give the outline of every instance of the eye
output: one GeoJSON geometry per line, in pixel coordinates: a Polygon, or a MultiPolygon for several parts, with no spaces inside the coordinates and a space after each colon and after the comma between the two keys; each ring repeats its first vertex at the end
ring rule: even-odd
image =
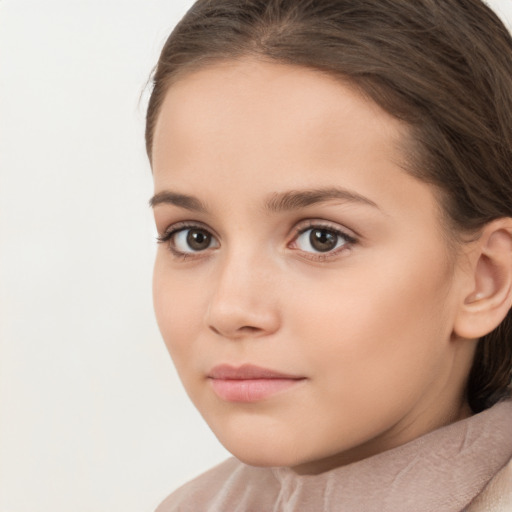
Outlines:
{"type": "Polygon", "coordinates": [[[296,238],[293,243],[299,250],[311,253],[329,253],[345,246],[355,243],[355,239],[340,231],[330,227],[314,226],[302,230],[296,238]]]}
{"type": "Polygon", "coordinates": [[[179,252],[196,252],[203,251],[210,248],[214,239],[210,233],[203,229],[191,228],[183,229],[175,233],[172,239],[175,250],[179,252]]]}
{"type": "Polygon", "coordinates": [[[204,228],[196,226],[180,227],[170,230],[162,236],[158,238],[158,243],[168,243],[171,251],[178,255],[188,255],[204,251],[220,246],[217,240],[209,231],[204,228]]]}

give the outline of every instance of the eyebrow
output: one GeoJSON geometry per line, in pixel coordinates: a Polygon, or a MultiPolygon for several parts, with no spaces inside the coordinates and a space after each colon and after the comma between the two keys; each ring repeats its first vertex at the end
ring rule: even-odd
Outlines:
{"type": "MultiPolygon", "coordinates": [[[[368,198],[352,191],[341,188],[331,187],[329,188],[319,189],[290,191],[272,194],[265,204],[265,210],[272,212],[292,211],[304,208],[331,200],[340,200],[344,202],[350,202],[364,204],[378,209],[378,205],[368,198]]],[[[162,191],[153,196],[148,203],[152,207],[162,204],[170,204],[195,212],[207,213],[207,206],[195,197],[184,194],[167,191],[162,191]]]]}
{"type": "Polygon", "coordinates": [[[192,196],[168,191],[162,191],[153,196],[149,201],[149,205],[153,208],[158,205],[163,204],[170,204],[192,211],[206,213],[208,208],[198,199],[192,196]]]}
{"type": "Polygon", "coordinates": [[[282,193],[277,193],[273,194],[266,204],[266,210],[273,212],[278,212],[294,210],[304,208],[313,205],[331,200],[340,200],[344,202],[353,202],[367,205],[378,208],[377,204],[368,198],[349,190],[341,188],[331,187],[331,188],[307,190],[301,191],[290,191],[282,193]]]}

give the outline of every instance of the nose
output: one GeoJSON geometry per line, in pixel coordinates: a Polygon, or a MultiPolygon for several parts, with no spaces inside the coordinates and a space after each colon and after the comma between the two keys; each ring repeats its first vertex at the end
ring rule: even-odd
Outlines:
{"type": "Polygon", "coordinates": [[[280,327],[280,315],[275,284],[276,272],[271,265],[265,265],[261,258],[250,257],[241,255],[233,255],[218,265],[212,293],[206,315],[206,322],[209,329],[219,336],[230,339],[255,338],[269,335],[275,333],[280,327]]]}

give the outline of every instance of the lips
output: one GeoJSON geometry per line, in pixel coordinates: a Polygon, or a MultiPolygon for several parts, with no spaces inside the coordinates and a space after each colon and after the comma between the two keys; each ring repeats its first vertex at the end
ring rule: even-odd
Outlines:
{"type": "Polygon", "coordinates": [[[218,379],[245,380],[250,379],[299,379],[303,378],[256,366],[248,364],[238,367],[234,367],[227,365],[220,365],[213,368],[208,375],[209,378],[218,379]]]}
{"type": "Polygon", "coordinates": [[[269,369],[247,364],[239,367],[234,367],[227,365],[220,365],[215,367],[209,372],[208,377],[212,387],[217,396],[223,400],[231,402],[254,402],[267,399],[304,381],[305,377],[297,376],[279,372],[269,369]]]}

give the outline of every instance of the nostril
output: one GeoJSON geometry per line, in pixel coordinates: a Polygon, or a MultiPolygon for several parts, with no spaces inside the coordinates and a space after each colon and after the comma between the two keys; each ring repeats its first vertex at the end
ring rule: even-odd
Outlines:
{"type": "Polygon", "coordinates": [[[240,327],[231,333],[225,332],[221,329],[220,330],[211,324],[209,327],[211,331],[220,336],[231,337],[239,337],[242,335],[251,335],[259,332],[263,330],[253,326],[248,326],[250,325],[240,327]]]}
{"type": "Polygon", "coordinates": [[[239,329],[240,331],[251,332],[256,332],[260,330],[259,328],[251,326],[244,326],[239,329]]]}
{"type": "Polygon", "coordinates": [[[254,338],[273,333],[279,328],[279,320],[277,306],[266,301],[260,304],[246,303],[241,303],[237,295],[232,292],[229,296],[218,293],[212,300],[208,307],[204,317],[204,327],[219,337],[230,339],[254,338]]]}
{"type": "Polygon", "coordinates": [[[209,327],[215,334],[220,335],[221,335],[221,334],[218,329],[217,329],[213,326],[210,325],[209,327]]]}

